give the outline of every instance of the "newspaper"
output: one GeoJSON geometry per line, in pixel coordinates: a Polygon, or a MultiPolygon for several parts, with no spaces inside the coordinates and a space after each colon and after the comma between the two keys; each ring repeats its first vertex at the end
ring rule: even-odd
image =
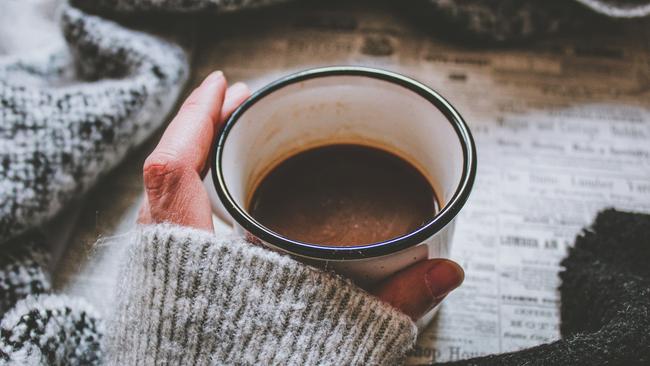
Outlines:
{"type": "MultiPolygon", "coordinates": [[[[650,213],[650,26],[631,23],[610,25],[593,34],[563,36],[509,48],[470,47],[432,35],[405,17],[384,9],[369,9],[359,5],[343,5],[339,10],[318,10],[309,6],[225,17],[217,22],[205,21],[196,28],[193,85],[213,69],[223,69],[230,81],[244,80],[255,89],[278,77],[303,68],[336,64],[357,64],[379,67],[403,73],[432,86],[450,101],[467,120],[478,146],[478,173],[474,191],[458,218],[452,255],[467,271],[464,285],[449,296],[432,324],[420,336],[416,347],[409,355],[408,364],[424,364],[516,350],[559,339],[559,264],[580,230],[591,222],[599,210],[609,207],[650,213]]],[[[59,268],[66,268],[91,247],[92,237],[113,234],[125,217],[132,221],[140,186],[139,159],[135,158],[118,171],[114,181],[105,183],[92,194],[73,242],[59,268]],[[112,197],[126,196],[131,201],[116,205],[112,197]]],[[[101,284],[110,271],[97,271],[98,266],[77,266],[58,277],[58,287],[93,298],[88,289],[98,292],[97,286],[77,286],[96,277],[101,284]]]]}

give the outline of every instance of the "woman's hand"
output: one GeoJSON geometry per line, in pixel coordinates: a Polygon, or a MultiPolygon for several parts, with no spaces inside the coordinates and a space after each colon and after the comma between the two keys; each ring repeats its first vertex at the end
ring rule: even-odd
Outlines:
{"type": "MultiPolygon", "coordinates": [[[[246,85],[240,82],[228,87],[224,74],[218,71],[212,73],[189,96],[165,131],[158,145],[145,161],[143,172],[145,199],[140,212],[138,221],[143,224],[167,222],[209,231],[213,231],[212,216],[209,198],[204,188],[201,175],[207,163],[209,152],[218,126],[251,94],[246,85]]],[[[452,261],[444,259],[433,259],[417,263],[397,273],[369,291],[381,299],[389,303],[416,320],[437,304],[450,292],[459,286],[463,281],[464,273],[460,266],[452,261]]]]}
{"type": "Polygon", "coordinates": [[[218,127],[251,93],[244,83],[237,83],[228,88],[226,80],[222,72],[218,71],[211,74],[190,94],[181,107],[178,113],[168,126],[157,146],[145,161],[143,171],[145,198],[138,221],[145,224],[149,223],[170,222],[175,224],[213,231],[212,216],[209,198],[204,188],[200,175],[207,163],[209,151],[218,127]]]}

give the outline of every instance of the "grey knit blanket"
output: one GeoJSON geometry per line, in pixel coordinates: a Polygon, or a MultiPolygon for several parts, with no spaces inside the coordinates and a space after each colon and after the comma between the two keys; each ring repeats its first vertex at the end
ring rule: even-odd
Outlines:
{"type": "Polygon", "coordinates": [[[104,173],[116,165],[132,148],[140,143],[159,127],[178,95],[188,74],[187,60],[180,48],[166,41],[142,33],[130,31],[98,17],[88,15],[74,8],[66,7],[61,16],[61,30],[70,48],[57,50],[49,54],[35,54],[28,59],[8,57],[0,62],[0,228],[0,243],[7,240],[50,219],[75,197],[87,190],[104,173]]]}
{"type": "MultiPolygon", "coordinates": [[[[0,364],[11,359],[12,352],[24,352],[23,346],[30,344],[40,351],[45,363],[93,364],[101,361],[101,323],[91,308],[81,300],[51,295],[45,267],[47,253],[42,250],[44,238],[37,236],[36,229],[85,192],[138,145],[162,125],[188,77],[187,55],[173,43],[142,32],[131,30],[97,15],[105,13],[135,14],[145,12],[190,13],[222,12],[269,5],[283,0],[78,0],[62,9],[60,27],[68,47],[22,57],[4,56],[0,59],[0,245],[0,316],[3,326],[0,330],[0,364]],[[52,338],[42,339],[44,328],[56,329],[52,338]]],[[[601,0],[551,0],[542,2],[530,0],[427,0],[430,16],[448,22],[463,30],[465,37],[496,42],[509,42],[553,33],[569,27],[577,19],[597,13],[623,18],[647,16],[650,12],[650,2],[642,0],[611,1],[601,0]]]]}

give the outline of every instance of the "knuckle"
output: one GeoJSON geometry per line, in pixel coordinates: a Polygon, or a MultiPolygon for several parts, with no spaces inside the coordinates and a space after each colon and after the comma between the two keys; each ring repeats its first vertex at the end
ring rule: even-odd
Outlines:
{"type": "Polygon", "coordinates": [[[194,124],[198,126],[212,125],[214,122],[212,118],[208,112],[197,106],[191,106],[185,109],[178,115],[185,121],[190,121],[194,124]]]}
{"type": "Polygon", "coordinates": [[[176,117],[183,120],[191,120],[201,125],[206,124],[210,124],[214,122],[209,112],[210,108],[200,101],[198,97],[190,96],[183,104],[180,109],[176,117]]]}
{"type": "Polygon", "coordinates": [[[200,100],[196,95],[196,93],[192,93],[184,102],[181,107],[179,112],[182,113],[190,113],[190,114],[201,111],[204,107],[200,100]]]}
{"type": "Polygon", "coordinates": [[[158,194],[167,191],[172,188],[175,187],[187,168],[183,162],[173,154],[158,151],[151,154],[145,161],[143,168],[143,179],[145,188],[148,193],[158,194]]]}

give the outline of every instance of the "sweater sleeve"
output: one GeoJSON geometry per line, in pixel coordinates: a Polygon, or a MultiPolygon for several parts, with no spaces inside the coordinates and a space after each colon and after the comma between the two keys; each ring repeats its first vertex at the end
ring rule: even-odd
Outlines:
{"type": "Polygon", "coordinates": [[[194,365],[217,364],[276,364],[313,365],[396,364],[402,362],[406,352],[414,343],[417,331],[415,325],[408,317],[356,287],[350,282],[332,274],[319,271],[283,255],[255,246],[233,237],[219,237],[203,231],[168,225],[144,226],[130,247],[120,282],[116,315],[110,324],[108,352],[111,364],[136,364],[153,365],[159,363],[194,365]]]}

